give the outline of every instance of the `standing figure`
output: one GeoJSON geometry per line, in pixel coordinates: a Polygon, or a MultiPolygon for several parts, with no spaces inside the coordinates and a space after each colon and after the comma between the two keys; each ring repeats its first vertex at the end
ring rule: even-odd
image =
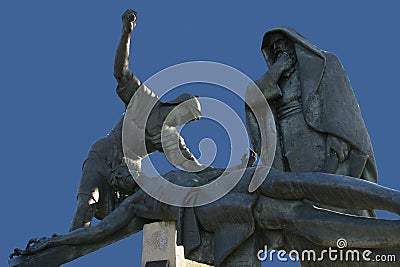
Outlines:
{"type": "MultiPolygon", "coordinates": [[[[273,167],[283,171],[292,172],[328,172],[360,178],[373,182],[377,182],[377,170],[371,143],[357,102],[346,74],[339,60],[334,54],[320,50],[293,29],[288,27],[282,27],[267,32],[263,38],[262,51],[269,69],[260,79],[255,82],[267,99],[273,111],[277,128],[277,147],[273,167]]],[[[247,123],[250,136],[255,151],[260,154],[260,131],[251,111],[246,107],[247,123]]]]}
{"type": "MultiPolygon", "coordinates": [[[[201,114],[200,104],[198,98],[184,93],[171,102],[161,102],[153,92],[142,84],[138,78],[129,71],[129,52],[131,33],[136,24],[137,13],[129,8],[122,16],[122,22],[123,26],[121,38],[116,53],[114,67],[114,75],[118,83],[117,94],[127,107],[131,99],[138,89],[142,88],[140,97],[151,98],[155,103],[147,120],[145,137],[146,153],[150,154],[156,151],[162,152],[168,155],[168,159],[175,165],[190,170],[204,169],[203,165],[199,163],[186,146],[184,140],[179,134],[175,127],[200,118],[201,114]],[[163,132],[163,144],[161,140],[161,132],[163,132]]],[[[89,225],[94,217],[102,219],[114,210],[122,201],[127,196],[135,192],[138,188],[123,159],[122,140],[122,130],[125,113],[114,128],[107,136],[100,139],[93,144],[84,162],[77,197],[78,203],[71,226],[70,231],[89,225]]],[[[140,111],[141,106],[135,109],[140,111]]]]}
{"type": "MultiPolygon", "coordinates": [[[[281,27],[267,32],[264,36],[261,49],[269,70],[255,83],[263,93],[269,103],[275,118],[277,134],[277,144],[273,167],[285,172],[319,172],[332,173],[360,178],[372,182],[377,182],[377,170],[370,139],[359,108],[348,78],[338,58],[333,54],[319,49],[290,27],[281,27]]],[[[261,132],[254,115],[246,105],[246,120],[250,138],[254,149],[256,153],[261,154],[261,132]]],[[[295,234],[284,231],[285,249],[316,247],[309,244],[308,240],[295,234]]],[[[374,211],[360,210],[346,210],[317,205],[321,207],[361,216],[375,216],[374,211]]],[[[274,241],[278,247],[279,242],[274,241]]]]}

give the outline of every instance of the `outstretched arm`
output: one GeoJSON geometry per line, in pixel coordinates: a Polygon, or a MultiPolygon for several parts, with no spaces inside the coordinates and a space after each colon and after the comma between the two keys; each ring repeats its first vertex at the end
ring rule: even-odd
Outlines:
{"type": "Polygon", "coordinates": [[[124,103],[127,105],[136,90],[141,84],[137,77],[132,74],[129,69],[129,57],[130,41],[133,29],[136,25],[137,16],[137,12],[130,9],[127,9],[122,16],[122,32],[118,47],[116,52],[114,64],[114,76],[118,82],[117,93],[124,103]]]}
{"type": "Polygon", "coordinates": [[[112,213],[108,216],[103,219],[98,225],[88,228],[84,228],[76,230],[64,236],[60,236],[60,238],[53,240],[52,244],[56,246],[65,245],[76,245],[84,243],[90,243],[99,241],[112,234],[116,232],[130,223],[135,216],[135,208],[133,204],[129,200],[122,203],[119,208],[112,213]]]}
{"type": "MultiPolygon", "coordinates": [[[[177,220],[179,208],[165,204],[156,200],[142,190],[138,190],[138,191],[124,200],[121,205],[96,225],[89,227],[81,228],[64,235],[56,235],[50,238],[33,239],[29,241],[25,250],[15,249],[13,254],[11,256],[29,255],[37,253],[53,247],[58,247],[66,245],[79,245],[96,243],[109,238],[129,225],[135,217],[144,218],[151,220],[177,220]]],[[[142,176],[143,179],[151,179],[148,177],[142,176]]]]}
{"type": "Polygon", "coordinates": [[[36,238],[29,241],[25,250],[19,249],[15,249],[13,254],[9,257],[24,255],[31,255],[53,247],[57,247],[67,245],[80,245],[94,243],[106,239],[126,226],[135,218],[136,214],[135,203],[142,198],[141,194],[133,195],[129,197],[115,210],[98,224],[94,226],[90,227],[81,228],[64,235],[54,235],[50,238],[42,238],[38,239],[36,238]]]}

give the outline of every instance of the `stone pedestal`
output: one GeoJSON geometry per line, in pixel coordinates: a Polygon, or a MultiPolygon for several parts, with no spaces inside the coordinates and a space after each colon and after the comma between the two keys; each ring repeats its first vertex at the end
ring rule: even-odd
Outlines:
{"type": "Polygon", "coordinates": [[[184,254],[183,247],[176,245],[176,222],[158,222],[156,223],[148,224],[144,226],[142,259],[142,267],[145,267],[147,262],[148,266],[149,266],[151,262],[162,264],[165,266],[166,259],[169,263],[169,267],[210,267],[209,265],[203,264],[188,260],[184,259],[184,254]]]}

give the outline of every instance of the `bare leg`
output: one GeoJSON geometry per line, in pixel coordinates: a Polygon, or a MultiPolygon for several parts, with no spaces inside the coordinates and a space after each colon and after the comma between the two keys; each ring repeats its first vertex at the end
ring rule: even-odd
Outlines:
{"type": "Polygon", "coordinates": [[[280,199],[295,200],[299,200],[306,199],[320,204],[344,209],[365,210],[377,209],[384,210],[400,214],[400,192],[396,190],[385,187],[363,180],[345,176],[322,173],[288,173],[275,170],[271,170],[267,178],[260,188],[260,192],[266,196],[280,199]]]}
{"type": "Polygon", "coordinates": [[[269,229],[294,231],[298,235],[303,236],[314,243],[327,247],[336,247],[336,243],[338,239],[343,238],[348,242],[347,248],[377,248],[400,247],[400,221],[394,220],[387,220],[363,217],[352,216],[316,208],[302,201],[297,201],[279,200],[266,197],[260,197],[255,209],[254,213],[257,224],[264,229],[269,229]]]}

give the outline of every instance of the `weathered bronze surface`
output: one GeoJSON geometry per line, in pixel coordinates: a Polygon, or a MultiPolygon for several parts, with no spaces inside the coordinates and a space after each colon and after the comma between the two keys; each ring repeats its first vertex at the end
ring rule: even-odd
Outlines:
{"type": "MultiPolygon", "coordinates": [[[[184,245],[186,258],[217,266],[260,266],[260,262],[255,263],[256,254],[248,255],[248,263],[236,261],[241,254],[259,249],[266,245],[271,249],[297,250],[310,249],[320,251],[328,247],[336,247],[339,237],[347,241],[346,249],[369,249],[377,253],[389,252],[398,255],[400,244],[400,225],[398,220],[375,219],[373,210],[378,209],[400,214],[400,192],[377,184],[377,171],[371,144],[359,108],[348,79],[338,58],[333,54],[320,50],[291,28],[285,27],[266,32],[263,40],[262,51],[269,69],[256,83],[270,103],[275,116],[278,135],[277,147],[274,165],[257,191],[249,193],[248,188],[256,167],[243,166],[244,174],[234,167],[226,175],[241,175],[240,181],[231,192],[213,203],[193,208],[180,208],[163,203],[151,197],[135,184],[135,179],[123,160],[121,143],[122,119],[108,135],[93,145],[85,162],[78,192],[78,207],[69,233],[48,238],[31,239],[25,249],[15,249],[8,266],[57,266],[75,259],[142,230],[144,224],[161,220],[178,221],[178,243],[184,245]],[[93,215],[102,220],[99,224],[89,227],[93,215]]],[[[183,95],[171,103],[163,103],[154,95],[156,105],[147,123],[146,147],[148,154],[157,150],[167,153],[160,140],[164,121],[175,106],[189,100],[189,105],[173,116],[168,131],[181,142],[179,148],[185,159],[179,165],[189,169],[199,167],[203,170],[194,172],[172,171],[162,177],[175,184],[186,186],[200,186],[214,180],[223,173],[224,169],[204,168],[192,155],[174,128],[200,116],[200,109],[196,97],[183,95]]],[[[128,69],[129,47],[132,30],[136,24],[137,13],[128,9],[122,16],[123,24],[122,36],[115,56],[114,75],[118,82],[117,93],[127,106],[133,94],[143,85],[128,69]]],[[[248,129],[254,149],[257,153],[261,153],[260,130],[252,112],[246,107],[248,129]]],[[[380,266],[373,262],[301,262],[302,266],[380,266]]],[[[139,179],[152,179],[141,172],[139,179]]]]}

